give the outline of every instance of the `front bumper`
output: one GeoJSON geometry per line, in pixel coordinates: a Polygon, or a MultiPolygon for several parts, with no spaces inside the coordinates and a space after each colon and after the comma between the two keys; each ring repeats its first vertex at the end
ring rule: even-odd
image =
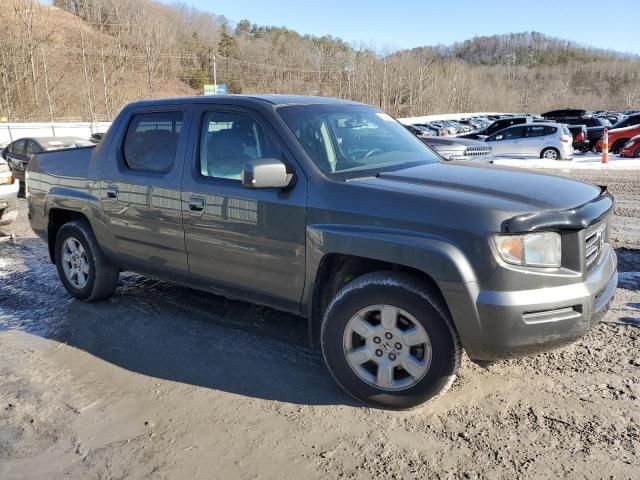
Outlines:
{"type": "Polygon", "coordinates": [[[19,187],[19,180],[15,178],[13,184],[6,184],[0,185],[0,210],[8,207],[10,203],[15,201],[18,195],[19,187]]]}
{"type": "Polygon", "coordinates": [[[479,325],[482,333],[480,337],[470,341],[465,347],[470,358],[480,360],[492,360],[517,357],[541,352],[567,344],[585,335],[606,313],[614,297],[618,279],[616,254],[611,246],[607,245],[603,248],[600,260],[583,282],[563,286],[522,291],[480,291],[476,303],[479,325]]]}

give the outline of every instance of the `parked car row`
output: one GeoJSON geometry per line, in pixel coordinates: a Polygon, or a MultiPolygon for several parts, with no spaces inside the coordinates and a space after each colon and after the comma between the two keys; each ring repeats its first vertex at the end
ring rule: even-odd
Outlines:
{"type": "Polygon", "coordinates": [[[467,147],[484,152],[479,156],[485,161],[493,161],[493,156],[534,157],[557,159],[572,159],[574,150],[585,152],[592,151],[601,152],[604,131],[608,129],[609,141],[609,152],[627,157],[636,157],[640,155],[640,142],[633,137],[640,135],[640,112],[633,111],[617,112],[602,111],[590,112],[584,109],[567,108],[549,111],[537,116],[530,114],[515,115],[513,114],[478,116],[455,121],[437,121],[407,126],[410,130],[433,148],[446,159],[470,159],[466,152],[467,147]],[[455,139],[445,141],[437,137],[456,135],[455,139]],[[465,125],[467,129],[457,129],[452,123],[465,125]],[[462,140],[478,141],[479,145],[470,145],[462,140]]]}

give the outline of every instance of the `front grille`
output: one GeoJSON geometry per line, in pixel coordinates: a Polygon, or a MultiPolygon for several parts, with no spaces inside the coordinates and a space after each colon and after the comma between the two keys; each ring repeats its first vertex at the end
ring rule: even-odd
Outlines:
{"type": "Polygon", "coordinates": [[[465,151],[465,156],[469,158],[478,158],[490,156],[492,151],[490,146],[474,146],[472,147],[467,147],[465,151]]]}
{"type": "Polygon", "coordinates": [[[588,229],[585,238],[585,256],[587,269],[594,265],[605,243],[606,237],[606,222],[602,222],[588,229]]]}

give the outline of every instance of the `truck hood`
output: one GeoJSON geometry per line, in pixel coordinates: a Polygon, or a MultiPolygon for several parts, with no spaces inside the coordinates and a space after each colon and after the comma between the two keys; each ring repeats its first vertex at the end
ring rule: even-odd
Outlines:
{"type": "Polygon", "coordinates": [[[402,170],[380,174],[375,178],[356,180],[379,188],[405,190],[415,194],[475,204],[481,204],[506,211],[517,212],[537,212],[541,210],[562,210],[569,209],[588,203],[600,195],[601,189],[594,185],[561,177],[513,168],[460,162],[448,162],[427,164],[402,170]]]}

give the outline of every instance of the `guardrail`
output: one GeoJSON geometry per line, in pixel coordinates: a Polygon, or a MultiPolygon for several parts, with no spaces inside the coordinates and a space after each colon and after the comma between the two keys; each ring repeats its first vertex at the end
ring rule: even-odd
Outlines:
{"type": "Polygon", "coordinates": [[[98,132],[105,132],[111,124],[111,122],[57,122],[53,123],[47,122],[32,122],[26,123],[12,122],[10,123],[0,123],[0,145],[7,144],[17,139],[24,137],[56,137],[71,136],[89,139],[92,134],[98,132]]]}

